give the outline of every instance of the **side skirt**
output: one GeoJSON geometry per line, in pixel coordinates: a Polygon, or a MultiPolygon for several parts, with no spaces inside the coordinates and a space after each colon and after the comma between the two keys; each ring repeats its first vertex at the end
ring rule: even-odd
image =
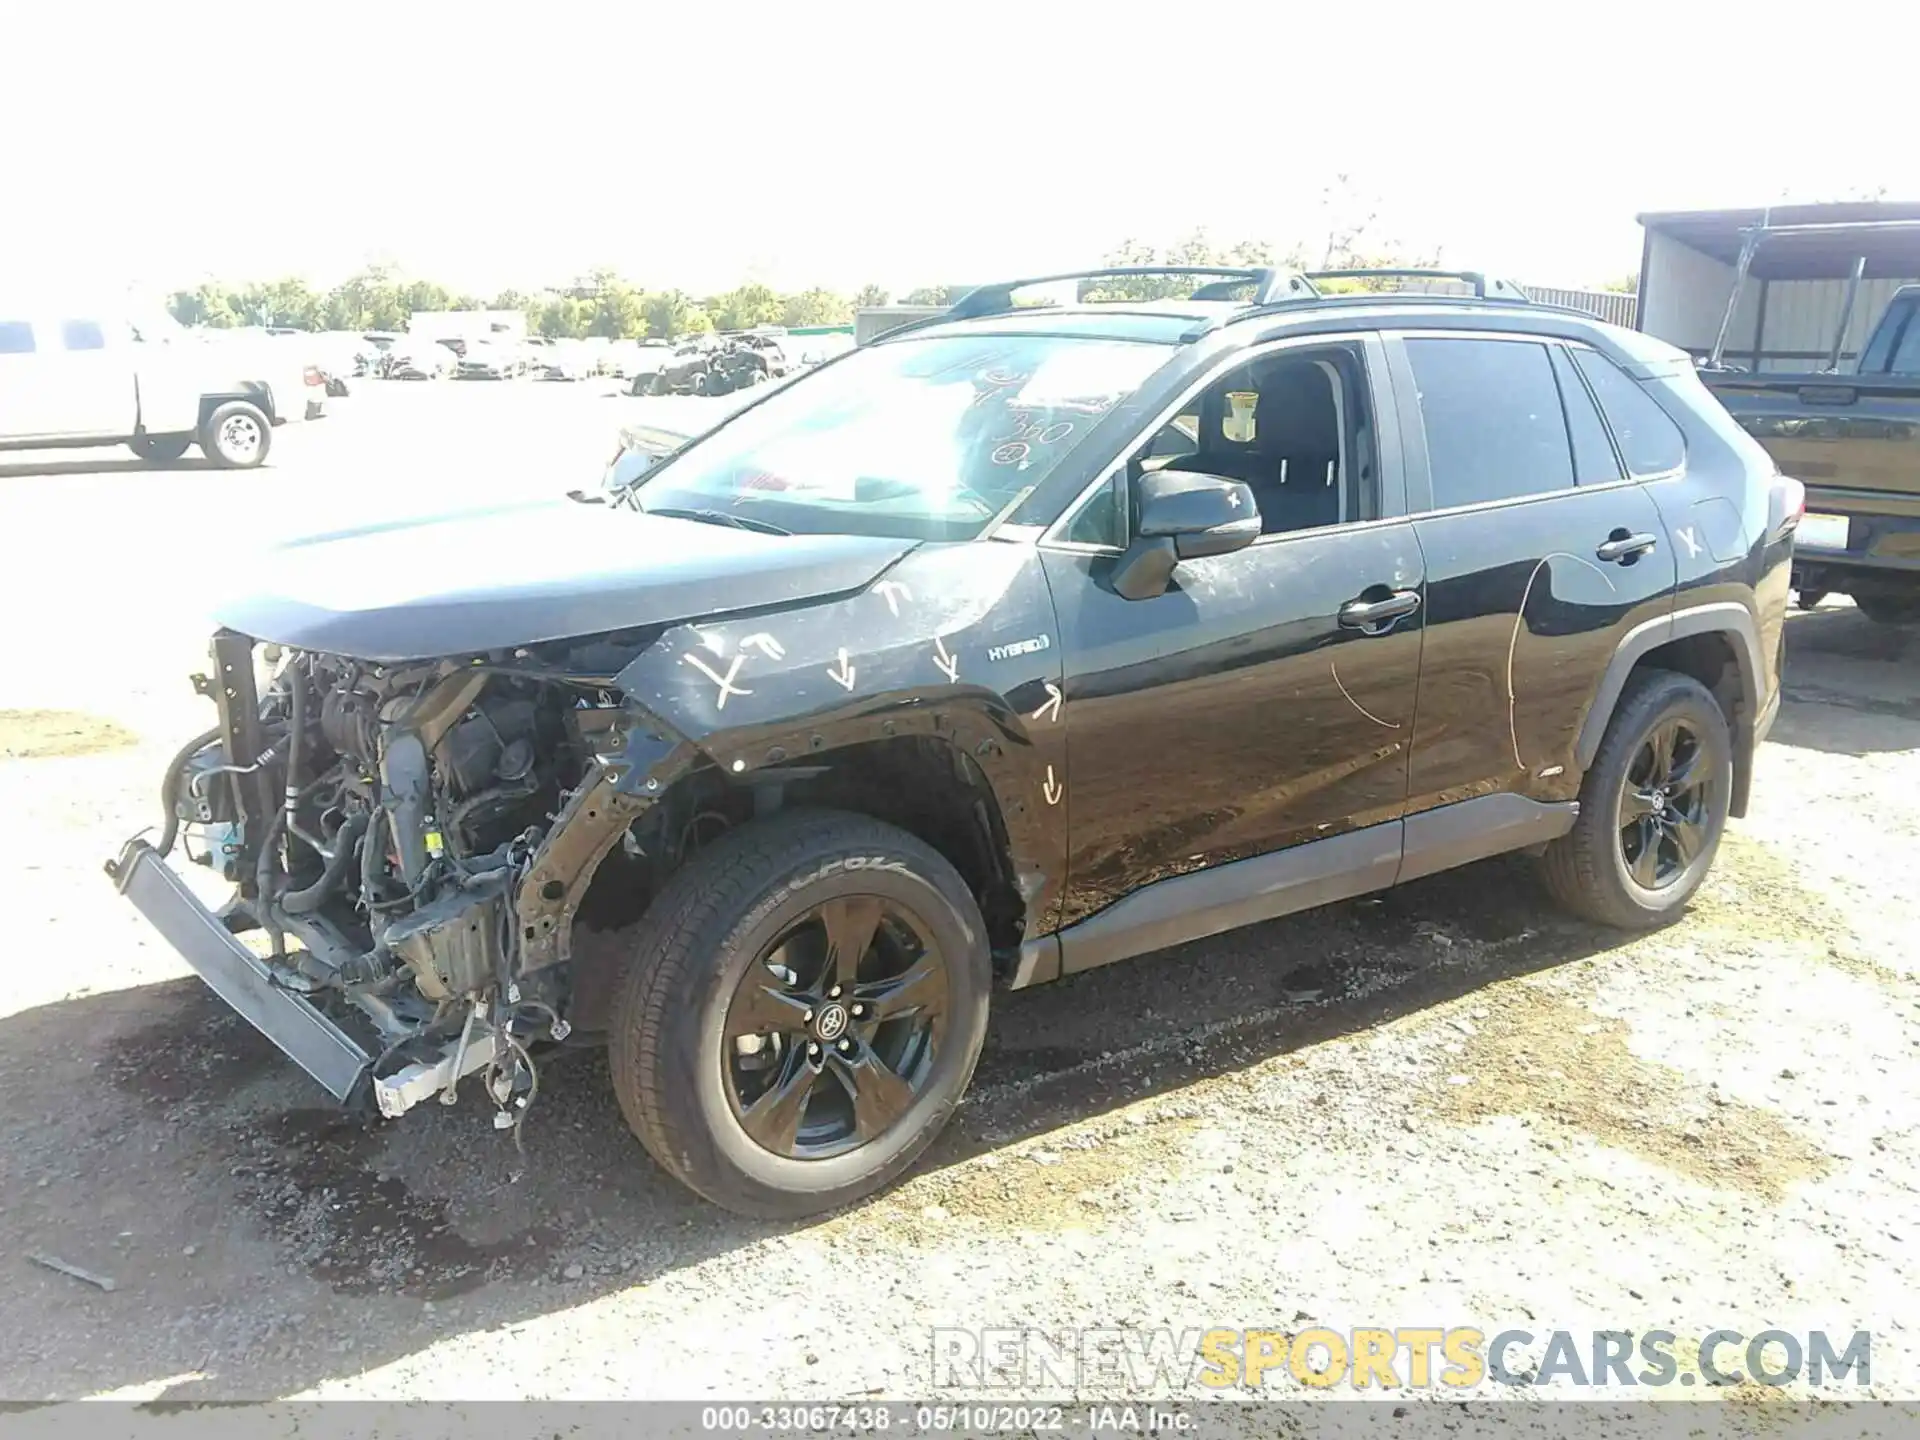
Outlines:
{"type": "Polygon", "coordinates": [[[1545,803],[1505,793],[1476,798],[1367,828],[1153,883],[1060,932],[1030,940],[1021,945],[1009,988],[1018,989],[1223,932],[1387,888],[1397,883],[1557,838],[1569,831],[1578,815],[1578,802],[1545,803]]]}

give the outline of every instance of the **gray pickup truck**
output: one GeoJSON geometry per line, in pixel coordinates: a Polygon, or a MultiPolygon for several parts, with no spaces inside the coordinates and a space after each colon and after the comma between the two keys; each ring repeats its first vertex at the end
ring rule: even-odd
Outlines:
{"type": "Polygon", "coordinates": [[[1792,582],[1802,604],[1810,606],[1829,593],[1847,593],[1870,619],[1887,624],[1920,623],[1920,284],[1896,291],[1851,372],[1757,373],[1702,367],[1701,378],[1743,427],[1767,449],[1783,471],[1807,486],[1807,512],[1799,526],[1792,582]]]}

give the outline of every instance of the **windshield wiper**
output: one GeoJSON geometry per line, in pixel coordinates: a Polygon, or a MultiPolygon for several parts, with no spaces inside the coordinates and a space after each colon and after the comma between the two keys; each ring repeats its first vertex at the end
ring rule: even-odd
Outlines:
{"type": "Polygon", "coordinates": [[[781,536],[790,536],[794,532],[770,522],[720,510],[678,507],[642,507],[643,513],[671,518],[687,519],[712,524],[719,524],[753,532],[781,536]]]}

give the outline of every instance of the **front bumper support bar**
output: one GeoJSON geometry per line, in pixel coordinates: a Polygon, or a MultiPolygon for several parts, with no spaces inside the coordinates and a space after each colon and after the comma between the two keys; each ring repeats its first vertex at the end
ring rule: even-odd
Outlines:
{"type": "Polygon", "coordinates": [[[246,948],[198,898],[144,839],[134,838],[106,868],[118,888],[204,980],[209,987],[339,1101],[346,1104],[360,1088],[374,1058],[299,992],[280,984],[266,962],[246,948]]]}

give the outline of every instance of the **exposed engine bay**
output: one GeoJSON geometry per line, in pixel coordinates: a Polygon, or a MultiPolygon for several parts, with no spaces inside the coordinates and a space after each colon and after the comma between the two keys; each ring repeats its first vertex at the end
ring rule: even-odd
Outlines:
{"type": "MultiPolygon", "coordinates": [[[[222,723],[183,749],[165,777],[166,830],[154,848],[163,858],[178,838],[188,859],[208,866],[238,887],[220,919],[233,934],[259,930],[269,980],[330,1014],[373,1058],[365,1086],[381,1114],[397,1115],[432,1095],[452,1104],[460,1079],[480,1071],[500,1128],[515,1130],[537,1093],[540,1048],[567,1042],[575,1030],[572,968],[550,938],[553,915],[522,927],[515,902],[523,891],[558,905],[566,888],[538,867],[557,820],[594,784],[610,784],[603,752],[619,745],[627,719],[612,677],[652,637],[640,635],[467,659],[394,666],[264,646],[224,631],[213,646],[218,677],[198,684],[221,707],[222,723]]],[[[720,813],[680,818],[676,834],[665,806],[636,826],[597,825],[590,863],[620,838],[620,885],[639,908],[661,863],[728,820],[720,813]]],[[[572,864],[576,887],[559,914],[567,922],[595,863],[572,864]]]]}

